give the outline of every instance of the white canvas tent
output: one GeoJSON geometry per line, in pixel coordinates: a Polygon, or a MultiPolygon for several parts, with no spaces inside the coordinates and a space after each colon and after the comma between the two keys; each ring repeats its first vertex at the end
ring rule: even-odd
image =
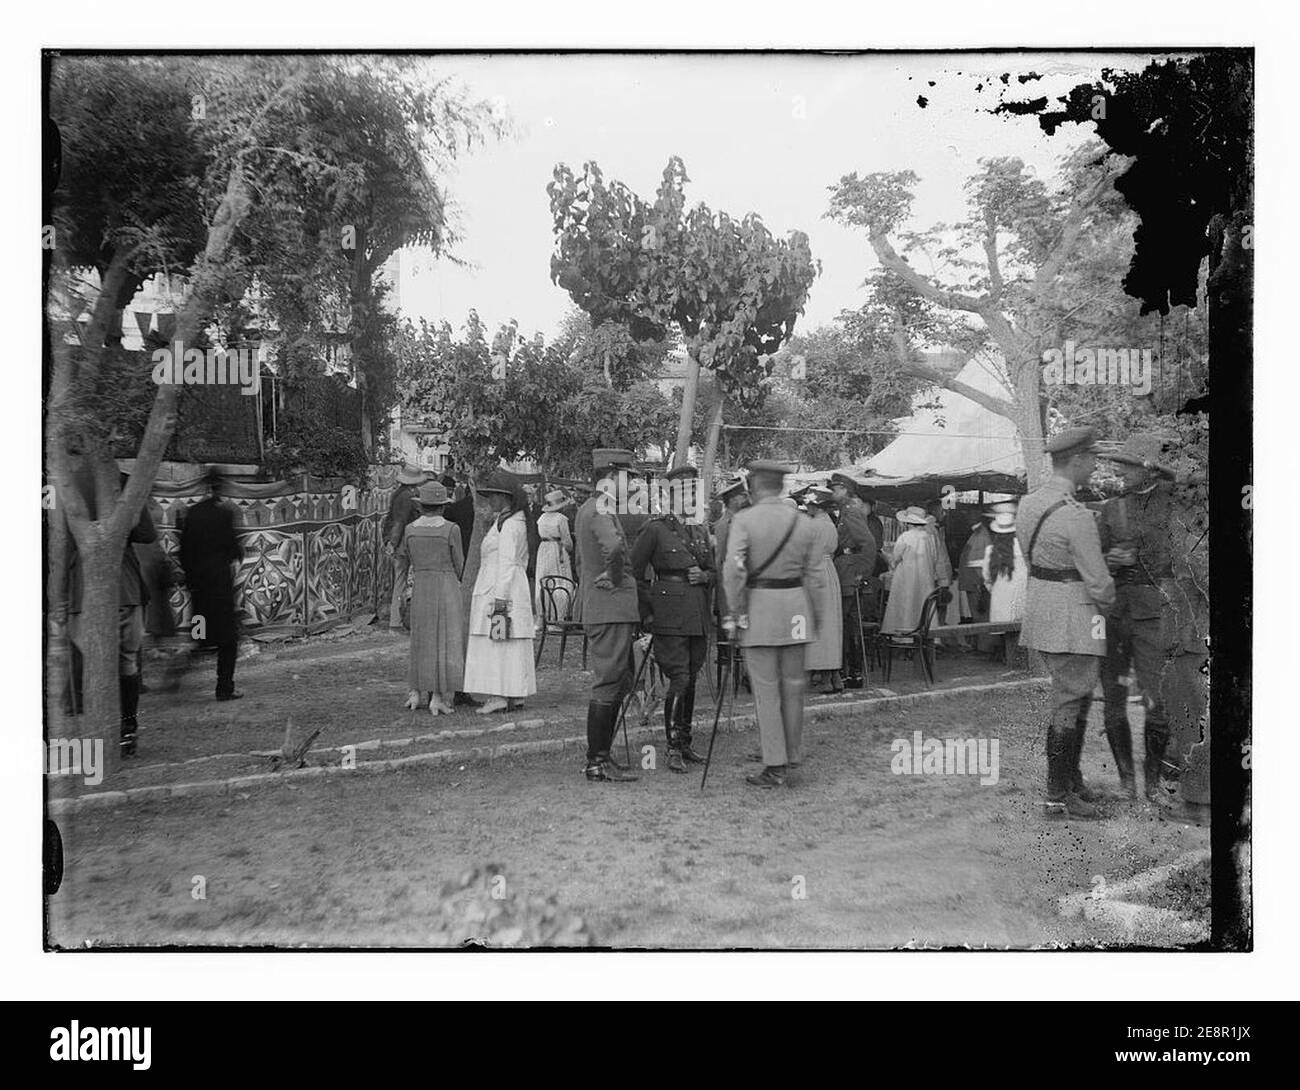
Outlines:
{"type": "MultiPolygon", "coordinates": [[[[910,491],[921,485],[933,490],[935,485],[950,484],[958,491],[981,490],[999,492],[1024,491],[1025,466],[1014,422],[950,390],[932,388],[915,399],[916,412],[901,425],[899,435],[880,452],[866,460],[853,475],[868,488],[910,491]]],[[[1010,392],[1000,358],[986,354],[970,359],[957,375],[961,381],[998,399],[1009,400],[1010,392]]]]}

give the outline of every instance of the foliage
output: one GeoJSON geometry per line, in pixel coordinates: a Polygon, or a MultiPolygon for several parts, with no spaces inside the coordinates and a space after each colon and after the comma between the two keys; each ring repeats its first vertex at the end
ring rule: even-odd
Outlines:
{"type": "Polygon", "coordinates": [[[717,371],[727,393],[741,404],[757,396],[767,369],[761,361],[789,337],[819,268],[813,260],[806,235],[795,230],[786,241],[775,239],[755,212],[738,221],[701,203],[687,212],[683,186],[688,179],[682,161],[674,156],[665,168],[654,203],[646,202],[618,180],[607,183],[597,163],[587,162],[580,177],[562,163],[547,188],[557,241],[551,264],[551,277],[598,326],[612,320],[626,327],[634,341],[661,340],[679,331],[689,352],[703,367],[717,371]]]}
{"type": "Polygon", "coordinates": [[[521,339],[515,322],[503,326],[489,342],[485,325],[473,311],[459,339],[449,323],[405,325],[398,343],[398,384],[407,414],[425,423],[456,451],[457,460],[477,472],[494,467],[502,460],[535,459],[547,474],[586,476],[592,445],[625,445],[639,450],[672,432],[673,407],[651,379],[639,379],[618,390],[591,367],[592,355],[567,343],[561,347],[545,345],[541,337],[521,339]]]}
{"type": "Polygon", "coordinates": [[[270,480],[283,480],[306,474],[323,478],[340,477],[359,484],[367,474],[368,460],[359,436],[355,430],[318,422],[308,417],[291,419],[280,428],[277,438],[266,443],[262,468],[270,480]]]}

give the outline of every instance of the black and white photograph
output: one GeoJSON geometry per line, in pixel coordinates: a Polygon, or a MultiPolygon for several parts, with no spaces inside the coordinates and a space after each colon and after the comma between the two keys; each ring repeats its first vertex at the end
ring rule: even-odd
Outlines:
{"type": "Polygon", "coordinates": [[[42,542],[46,949],[85,949],[1250,950],[1250,566],[1255,54],[1247,47],[1070,50],[598,51],[45,50],[42,55],[42,542]]]}

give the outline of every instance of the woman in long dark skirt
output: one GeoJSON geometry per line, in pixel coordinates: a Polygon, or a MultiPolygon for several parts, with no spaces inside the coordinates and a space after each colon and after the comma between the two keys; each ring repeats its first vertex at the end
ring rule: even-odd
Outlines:
{"type": "Polygon", "coordinates": [[[453,714],[452,695],[462,688],[464,673],[464,624],[459,583],[465,566],[459,528],[442,516],[449,498],[444,485],[428,482],[418,490],[422,515],[407,526],[399,549],[405,554],[414,579],[410,607],[410,645],[407,707],[413,710],[423,705],[423,694],[428,693],[430,715],[453,714]]]}

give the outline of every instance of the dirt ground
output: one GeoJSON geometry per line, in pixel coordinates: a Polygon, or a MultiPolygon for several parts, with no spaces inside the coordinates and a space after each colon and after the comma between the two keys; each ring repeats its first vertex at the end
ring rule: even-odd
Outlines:
{"type": "MultiPolygon", "coordinates": [[[[56,946],[153,945],[425,946],[441,944],[437,923],[443,886],[473,868],[496,865],[512,898],[550,897],[601,946],[697,948],[972,946],[997,948],[1120,941],[1096,922],[1059,917],[1057,898],[1091,888],[1098,874],[1111,884],[1208,844],[1207,830],[1163,818],[1146,805],[1114,802],[1107,822],[1054,822],[1041,818],[1043,693],[1018,691],[992,696],[969,708],[953,701],[809,724],[807,761],[786,790],[762,791],[744,785],[745,755],[757,742],[753,732],[720,735],[708,787],[702,795],[698,776],[646,770],[634,785],[587,784],[572,754],[308,781],[224,797],[134,804],[62,817],[66,865],[63,887],[48,900],[49,941],[56,946]],[[980,737],[999,741],[999,780],[987,786],[971,775],[901,775],[891,771],[893,740],[927,737],[980,737]]],[[[1085,751],[1084,774],[1099,785],[1116,782],[1095,722],[1085,751]]],[[[1181,912],[1205,912],[1205,886],[1190,881],[1181,912]]]]}
{"type": "MultiPolygon", "coordinates": [[[[239,661],[236,681],[245,698],[224,704],[214,701],[215,660],[197,657],[177,693],[161,691],[162,670],[156,660],[146,661],[145,678],[154,688],[141,699],[139,752],[115,776],[95,786],[75,777],[49,778],[50,797],[270,772],[269,753],[280,751],[288,723],[297,742],[319,728],[312,763],[338,763],[337,747],[373,740],[423,739],[380,756],[390,757],[477,743],[470,740],[474,731],[498,728],[507,722],[548,721],[546,728],[529,728],[529,739],[582,734],[591,675],[582,671],[581,647],[570,642],[562,666],[558,660],[558,638],[549,638],[537,673],[538,690],[521,711],[486,717],[461,708],[452,716],[431,717],[427,711],[404,711],[408,638],[372,629],[340,639],[322,638],[281,645],[244,644],[253,653],[239,661]]],[[[984,683],[1027,675],[981,655],[950,652],[938,662],[939,687],[984,683]]],[[[910,662],[898,662],[886,691],[904,693],[926,688],[910,662]]],[[[77,736],[76,719],[50,726],[49,737],[77,736]]],[[[700,708],[712,703],[708,679],[701,678],[698,688],[700,708]]],[[[752,702],[742,689],[735,704],[742,715],[752,702]]],[[[885,686],[877,671],[870,681],[874,688],[885,686]]],[[[810,697],[813,704],[830,698],[810,697]]]]}

